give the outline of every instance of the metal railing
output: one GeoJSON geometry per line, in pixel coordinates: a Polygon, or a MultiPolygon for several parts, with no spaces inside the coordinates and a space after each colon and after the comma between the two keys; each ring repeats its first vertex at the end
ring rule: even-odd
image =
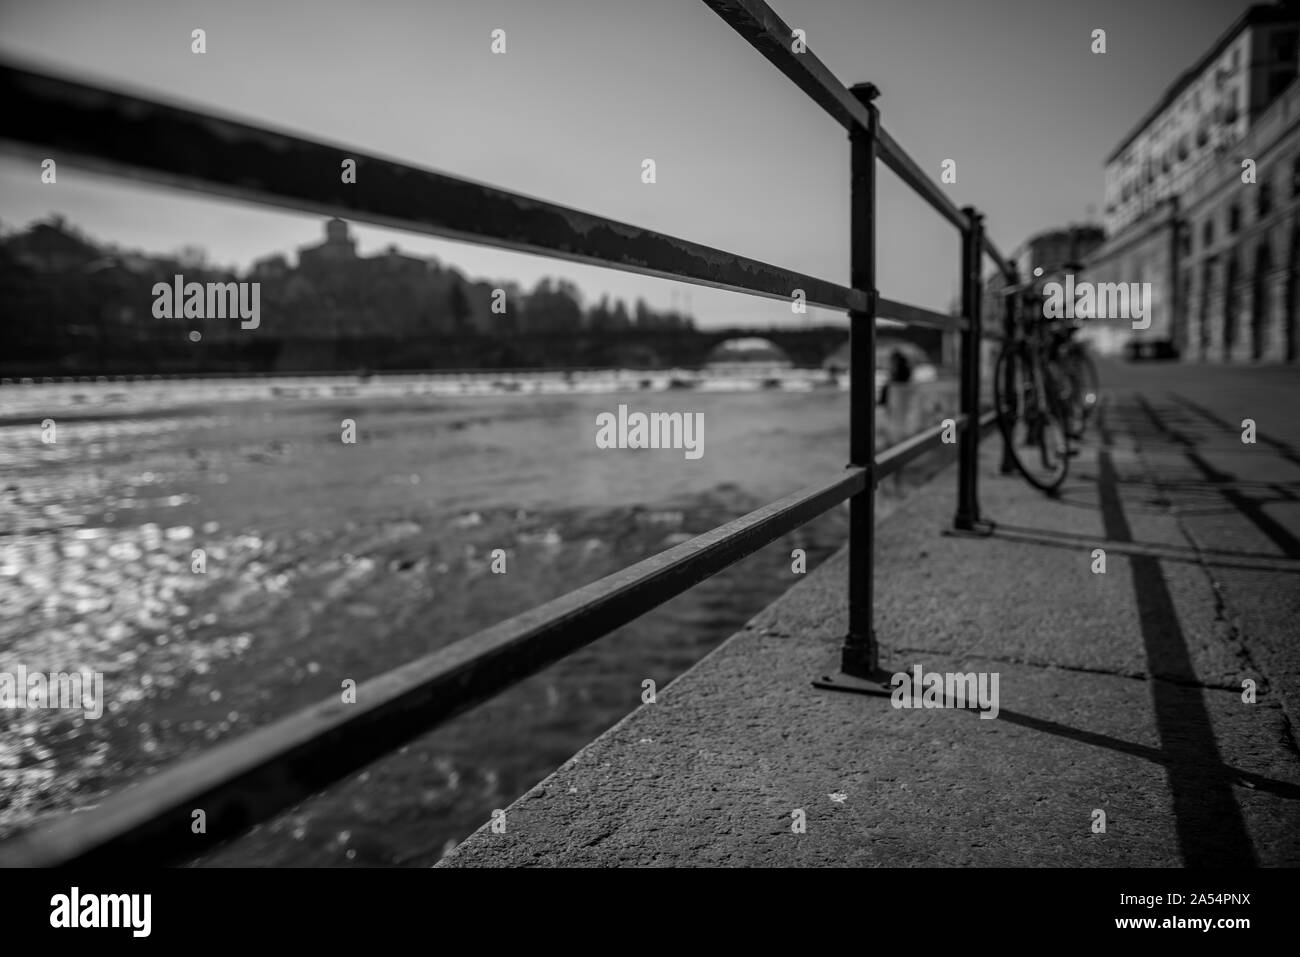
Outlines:
{"type": "Polygon", "coordinates": [[[880,126],[874,85],[845,89],[812,53],[791,51],[792,30],[761,0],[705,0],[706,4],[846,128],[851,142],[851,285],[845,286],[674,237],[343,147],[316,142],[115,90],[0,63],[0,102],[7,104],[0,141],[25,155],[54,156],[113,174],[255,202],[787,300],[800,288],[809,303],[850,313],[850,457],[845,470],[716,529],[361,684],[352,705],[331,698],[150,776],[87,811],[29,830],[0,845],[0,865],[37,866],[83,863],[164,863],[193,858],[322,789],[700,582],[846,500],[850,501],[848,630],[840,664],[847,675],[872,676],[878,665],[872,618],[874,493],[877,483],[943,441],[939,424],[875,456],[875,328],[878,317],[962,332],[957,527],[971,530],[979,521],[976,463],[979,439],[994,415],[980,412],[981,258],[987,253],[1011,281],[1015,271],[983,233],[981,216],[972,208],[959,209],[880,126]],[[962,233],[962,318],[880,298],[876,292],[876,164],[879,159],[962,233]],[[356,159],[357,183],[340,183],[340,158],[356,159]],[[203,808],[207,831],[193,833],[192,812],[203,808]]]}

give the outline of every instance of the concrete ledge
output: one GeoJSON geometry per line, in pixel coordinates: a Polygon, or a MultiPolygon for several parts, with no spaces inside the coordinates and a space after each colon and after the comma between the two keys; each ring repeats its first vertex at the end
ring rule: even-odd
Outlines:
{"type": "Polygon", "coordinates": [[[1143,457],[1121,435],[1106,449],[1087,449],[1060,501],[1048,500],[1014,477],[997,475],[997,441],[986,442],[980,482],[985,515],[1020,531],[981,539],[945,535],[956,497],[951,470],[920,491],[878,527],[877,628],[882,640],[882,666],[890,671],[997,672],[1001,712],[991,721],[969,711],[895,709],[889,698],[814,689],[811,680],[836,670],[844,626],[846,558],[841,552],[753,619],[745,628],[506,809],[505,833],[484,826],[442,861],[441,866],[1000,866],[1300,865],[1300,771],[1278,689],[1266,688],[1255,705],[1243,704],[1239,680],[1248,665],[1214,612],[1215,594],[1198,563],[1123,553],[1115,539],[1118,507],[1135,551],[1186,548],[1173,516],[1121,484],[1144,473],[1143,457]],[[1092,546],[1111,541],[1106,575],[1091,572],[1092,546]],[[805,812],[806,832],[791,830],[795,810],[805,812]],[[1098,809],[1106,814],[1106,832],[1093,832],[1098,809]]]}

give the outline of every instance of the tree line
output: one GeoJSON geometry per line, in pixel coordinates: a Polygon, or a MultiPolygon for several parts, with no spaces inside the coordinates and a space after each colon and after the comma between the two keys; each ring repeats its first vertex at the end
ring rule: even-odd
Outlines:
{"type": "Polygon", "coordinates": [[[528,291],[515,283],[472,280],[453,267],[403,254],[394,247],[373,256],[304,254],[294,266],[281,254],[260,259],[244,273],[210,264],[202,249],[191,245],[166,255],[146,254],[96,242],[57,217],[0,236],[0,299],[6,346],[0,354],[0,375],[29,375],[353,369],[534,367],[637,362],[636,347],[619,343],[648,333],[694,332],[693,318],[681,312],[656,310],[640,299],[630,306],[608,296],[585,306],[580,290],[569,280],[544,278],[528,291]],[[259,282],[261,314],[257,328],[244,329],[237,320],[209,318],[155,319],[153,287],[180,274],[186,282],[259,282]]]}

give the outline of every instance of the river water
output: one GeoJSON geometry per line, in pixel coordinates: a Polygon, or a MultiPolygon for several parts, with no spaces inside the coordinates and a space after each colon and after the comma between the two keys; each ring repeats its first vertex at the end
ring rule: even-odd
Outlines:
{"type": "MultiPolygon", "coordinates": [[[[367,679],[705,531],[843,468],[847,447],[847,394],[839,389],[436,396],[344,390],[343,394],[280,394],[268,399],[234,381],[223,387],[153,386],[142,402],[126,385],[75,390],[6,385],[0,398],[0,671],[102,671],[106,706],[98,721],[63,711],[0,711],[0,836],[23,828],[45,815],[91,805],[129,781],[338,693],[342,681],[367,679]],[[596,416],[623,403],[632,410],[703,414],[703,453],[596,448],[596,416]],[[505,574],[492,570],[495,549],[505,552],[505,574]],[[356,442],[341,440],[351,420],[356,442]]],[[[662,688],[794,583],[791,550],[805,549],[810,570],[844,542],[847,511],[841,506],[717,576],[203,859],[206,864],[427,865],[640,702],[644,679],[662,688]]],[[[881,446],[900,437],[900,424],[881,414],[881,446]]],[[[880,508],[885,512],[911,482],[883,487],[880,508]]]]}

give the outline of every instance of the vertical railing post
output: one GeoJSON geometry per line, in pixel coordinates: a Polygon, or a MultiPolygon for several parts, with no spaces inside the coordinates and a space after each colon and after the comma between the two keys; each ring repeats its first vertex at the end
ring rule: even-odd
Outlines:
{"type": "Polygon", "coordinates": [[[962,352],[960,376],[960,410],[965,419],[965,426],[960,436],[958,476],[958,503],[954,524],[958,530],[973,531],[980,520],[977,483],[978,471],[979,440],[982,284],[981,269],[983,250],[982,215],[968,205],[963,210],[970,226],[962,234],[962,269],[963,285],[962,312],[969,323],[962,333],[962,352]]]}
{"type": "Polygon", "coordinates": [[[873,581],[876,387],[875,382],[875,322],[876,316],[875,197],[877,145],[879,113],[872,101],[880,94],[873,83],[852,86],[851,92],[867,109],[871,121],[866,128],[856,127],[851,131],[850,248],[851,286],[868,294],[866,311],[850,311],[850,465],[867,469],[867,486],[850,499],[849,534],[848,631],[842,651],[841,669],[845,674],[863,678],[872,677],[879,664],[873,624],[873,581]]]}
{"type": "MultiPolygon", "coordinates": [[[[1006,278],[1007,286],[1013,290],[1010,295],[1004,295],[1003,323],[1002,327],[1003,337],[1002,349],[1008,348],[1012,342],[1016,331],[1020,296],[1018,267],[1013,262],[1006,278]]],[[[1004,433],[1002,444],[1002,457],[1000,465],[1001,474],[1012,474],[1016,468],[1011,453],[1010,441],[1004,433]]],[[[1009,380],[1002,383],[994,383],[995,390],[1000,384],[1004,395],[1009,395],[1012,384],[1009,380]]],[[[1007,364],[1006,376],[1010,375],[1010,363],[1007,364]]]]}

